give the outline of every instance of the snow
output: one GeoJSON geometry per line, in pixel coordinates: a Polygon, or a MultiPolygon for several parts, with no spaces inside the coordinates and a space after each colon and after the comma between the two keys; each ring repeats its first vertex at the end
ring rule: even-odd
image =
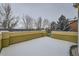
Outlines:
{"type": "Polygon", "coordinates": [[[0,54],[0,55],[9,56],[68,56],[69,54],[70,45],[71,46],[77,44],[75,43],[74,43],[66,41],[56,39],[48,37],[43,37],[35,39],[32,40],[19,43],[8,46],[10,47],[3,48],[0,54]]]}

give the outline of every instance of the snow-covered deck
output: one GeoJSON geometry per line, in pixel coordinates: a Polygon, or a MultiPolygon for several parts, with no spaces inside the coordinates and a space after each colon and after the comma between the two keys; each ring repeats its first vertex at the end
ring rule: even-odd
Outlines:
{"type": "Polygon", "coordinates": [[[69,55],[69,50],[71,45],[75,45],[77,43],[67,42],[69,41],[64,41],[52,38],[48,37],[43,37],[35,39],[28,41],[26,41],[24,42],[11,45],[9,47],[3,48],[0,54],[1,55],[6,55],[11,56],[9,55],[13,56],[17,56],[15,55],[20,56],[64,56],[62,55],[66,56],[69,55]]]}

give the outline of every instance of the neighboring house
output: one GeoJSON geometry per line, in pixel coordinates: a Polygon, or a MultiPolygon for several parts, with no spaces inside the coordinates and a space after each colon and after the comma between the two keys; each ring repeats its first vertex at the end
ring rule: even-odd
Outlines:
{"type": "Polygon", "coordinates": [[[70,21],[70,24],[69,24],[71,28],[72,31],[77,32],[78,32],[78,20],[74,20],[70,21]]]}

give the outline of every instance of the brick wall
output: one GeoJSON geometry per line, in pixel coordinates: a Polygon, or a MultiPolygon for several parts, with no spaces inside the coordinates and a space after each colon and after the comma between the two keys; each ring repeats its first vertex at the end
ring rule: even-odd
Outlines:
{"type": "Polygon", "coordinates": [[[71,20],[70,26],[72,30],[73,31],[78,32],[78,21],[76,20],[72,21],[71,20]]]}

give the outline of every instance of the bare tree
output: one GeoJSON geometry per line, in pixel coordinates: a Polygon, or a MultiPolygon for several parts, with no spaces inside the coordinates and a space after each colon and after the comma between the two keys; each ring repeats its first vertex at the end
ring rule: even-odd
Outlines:
{"type": "Polygon", "coordinates": [[[17,17],[13,16],[12,11],[10,4],[2,4],[0,7],[0,21],[2,28],[7,29],[12,29],[17,25],[18,21],[17,19],[16,21],[17,17]]]}
{"type": "Polygon", "coordinates": [[[23,22],[24,26],[28,31],[28,29],[32,29],[33,25],[32,27],[33,23],[33,20],[30,16],[26,15],[27,16],[23,16],[22,20],[23,18],[23,22]]]}
{"type": "Polygon", "coordinates": [[[42,19],[43,18],[39,17],[37,22],[35,22],[36,28],[39,30],[41,30],[42,24],[42,19]]]}
{"type": "Polygon", "coordinates": [[[49,25],[49,21],[46,19],[44,19],[43,22],[43,28],[46,29],[49,25]]]}

